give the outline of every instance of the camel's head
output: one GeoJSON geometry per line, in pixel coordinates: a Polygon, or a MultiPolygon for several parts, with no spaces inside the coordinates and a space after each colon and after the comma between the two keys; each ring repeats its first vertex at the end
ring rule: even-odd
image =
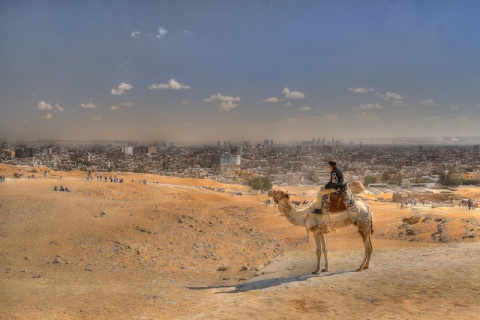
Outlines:
{"type": "Polygon", "coordinates": [[[283,198],[289,199],[289,195],[287,191],[281,189],[279,190],[271,190],[268,192],[268,196],[272,198],[273,198],[274,202],[277,203],[283,198]]]}

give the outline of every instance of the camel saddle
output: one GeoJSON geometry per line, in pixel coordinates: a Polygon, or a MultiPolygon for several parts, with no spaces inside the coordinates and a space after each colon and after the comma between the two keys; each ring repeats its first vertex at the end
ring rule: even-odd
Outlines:
{"type": "Polygon", "coordinates": [[[349,188],[348,182],[347,184],[342,185],[340,189],[336,192],[330,194],[327,199],[324,199],[324,207],[331,213],[336,213],[344,211],[348,208],[353,207],[355,203],[353,196],[349,188]]]}
{"type": "Polygon", "coordinates": [[[347,210],[347,208],[345,204],[344,196],[345,192],[343,192],[339,194],[335,193],[331,193],[329,197],[328,206],[328,211],[331,213],[335,213],[347,210]]]}

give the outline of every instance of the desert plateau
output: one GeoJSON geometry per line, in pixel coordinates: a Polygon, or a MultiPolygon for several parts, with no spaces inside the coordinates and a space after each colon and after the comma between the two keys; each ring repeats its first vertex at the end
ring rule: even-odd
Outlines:
{"type": "MultiPolygon", "coordinates": [[[[85,171],[53,172],[47,176],[42,175],[46,168],[0,165],[0,175],[8,177],[0,186],[0,319],[375,319],[475,319],[480,313],[480,209],[470,210],[466,207],[418,203],[404,208],[393,202],[391,194],[360,195],[373,213],[373,250],[369,269],[355,273],[364,252],[361,237],[353,226],[332,231],[326,235],[329,252],[330,271],[312,275],[316,265],[315,244],[311,232],[308,238],[305,228],[295,227],[282,216],[274,203],[267,204],[268,195],[252,191],[244,185],[223,184],[207,179],[200,180],[131,173],[105,173],[123,178],[123,183],[87,180],[85,171]],[[53,191],[61,186],[67,187],[71,192],[53,191]],[[17,179],[12,177],[16,172],[22,175],[17,179]]],[[[283,186],[295,200],[313,202],[318,186],[283,186]]],[[[454,197],[480,198],[480,187],[459,187],[454,197]]]]}

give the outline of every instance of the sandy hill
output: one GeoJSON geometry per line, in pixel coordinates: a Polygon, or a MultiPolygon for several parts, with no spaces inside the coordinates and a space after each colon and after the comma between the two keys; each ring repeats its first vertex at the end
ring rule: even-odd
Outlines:
{"type": "MultiPolygon", "coordinates": [[[[195,318],[207,319],[274,318],[310,318],[324,311],[329,318],[346,317],[350,312],[376,312],[377,317],[403,318],[420,307],[420,315],[437,316],[436,309],[426,305],[442,303],[448,307],[440,316],[460,308],[463,315],[472,315],[479,311],[477,306],[468,304],[469,299],[479,299],[480,280],[470,263],[479,257],[477,234],[480,230],[480,210],[469,211],[462,207],[429,207],[401,208],[395,203],[368,200],[374,214],[374,251],[370,269],[361,273],[351,273],[360,262],[363,248],[360,238],[353,227],[338,230],[327,235],[330,251],[331,273],[313,277],[308,275],[315,267],[314,239],[307,243],[305,229],[292,227],[279,213],[275,205],[265,206],[266,195],[250,194],[248,188],[238,185],[226,185],[208,180],[185,179],[128,173],[111,173],[124,179],[125,183],[87,181],[85,172],[51,172],[46,178],[43,174],[45,168],[0,166],[0,174],[8,177],[6,182],[0,184],[0,294],[0,319],[76,319],[81,318],[146,319],[195,318]],[[340,310],[335,307],[335,302],[351,301],[340,310]],[[438,282],[450,289],[445,293],[434,286],[438,282]],[[69,188],[71,192],[52,191],[61,185],[69,188]],[[10,178],[16,172],[24,173],[20,179],[10,178]],[[403,290],[402,277],[411,287],[403,290]],[[26,178],[35,171],[36,178],[26,178]]],[[[294,199],[311,201],[317,188],[288,187],[294,199]]],[[[463,189],[470,195],[480,197],[480,189],[463,189]]]]}

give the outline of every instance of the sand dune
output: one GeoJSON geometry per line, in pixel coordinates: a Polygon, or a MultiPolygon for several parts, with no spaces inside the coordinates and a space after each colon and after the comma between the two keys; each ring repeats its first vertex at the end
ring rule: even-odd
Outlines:
{"type": "MultiPolygon", "coordinates": [[[[25,175],[20,179],[9,179],[0,187],[0,319],[68,319],[91,318],[122,319],[305,319],[315,317],[365,319],[389,318],[394,319],[473,318],[479,313],[480,283],[477,268],[479,253],[480,211],[457,207],[432,208],[428,206],[402,209],[395,203],[370,201],[374,218],[373,253],[369,271],[353,272],[361,261],[364,248],[354,227],[338,230],[328,234],[330,272],[316,276],[309,275],[316,268],[313,238],[307,244],[305,229],[292,227],[273,205],[265,206],[266,195],[249,194],[245,186],[225,185],[209,180],[185,179],[128,173],[117,173],[126,183],[86,181],[84,172],[53,172],[46,178],[39,169],[35,179],[26,178],[33,168],[0,165],[0,174],[9,177],[19,170],[25,175]],[[67,186],[72,192],[54,192],[54,186],[67,186]],[[416,215],[419,221],[412,224],[407,219],[416,215]],[[215,188],[226,188],[223,194],[215,188]]],[[[316,188],[287,187],[295,199],[311,200],[316,188]]],[[[480,198],[480,188],[461,188],[457,191],[480,198]]]]}

